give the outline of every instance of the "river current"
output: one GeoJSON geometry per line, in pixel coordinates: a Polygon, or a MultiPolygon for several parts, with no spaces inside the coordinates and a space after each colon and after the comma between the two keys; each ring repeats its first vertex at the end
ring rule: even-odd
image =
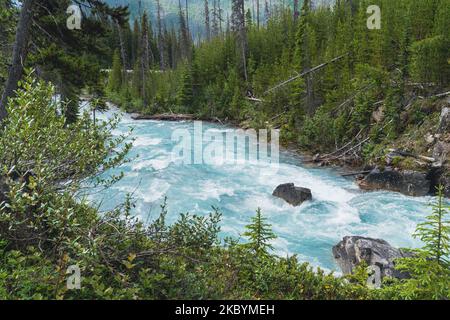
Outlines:
{"type": "MultiPolygon", "coordinates": [[[[283,256],[297,254],[299,261],[310,262],[313,266],[340,272],[332,257],[332,246],[348,235],[357,235],[383,239],[398,247],[420,247],[420,241],[411,237],[417,225],[430,211],[429,207],[430,197],[416,198],[386,191],[362,192],[351,179],[343,178],[336,169],[314,168],[303,165],[300,157],[287,151],[280,151],[279,165],[275,166],[260,163],[224,164],[184,164],[173,160],[172,151],[178,142],[172,140],[173,131],[183,129],[193,132],[195,125],[191,122],[176,122],[133,120],[125,114],[114,134],[123,134],[133,128],[133,148],[129,156],[131,161],[111,173],[125,172],[124,178],[109,189],[91,194],[90,199],[101,204],[101,210],[109,210],[123,202],[127,193],[132,193],[136,203],[133,213],[146,221],[156,218],[160,211],[160,206],[166,196],[168,200],[168,222],[174,222],[182,212],[204,215],[210,212],[212,206],[218,207],[223,214],[221,225],[221,236],[239,237],[259,206],[278,237],[273,243],[276,253],[283,256]],[[313,201],[304,202],[300,207],[293,207],[282,200],[272,196],[273,190],[280,184],[289,182],[312,189],[313,201]]],[[[233,129],[219,124],[203,123],[203,131],[225,132],[233,129]]],[[[103,119],[116,110],[102,114],[103,119]]],[[[210,142],[198,142],[205,146],[210,142]]]]}

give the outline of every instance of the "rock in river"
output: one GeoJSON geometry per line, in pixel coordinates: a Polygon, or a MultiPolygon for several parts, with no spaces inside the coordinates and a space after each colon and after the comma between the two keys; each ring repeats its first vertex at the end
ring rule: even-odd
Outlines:
{"type": "Polygon", "coordinates": [[[381,277],[386,277],[404,278],[408,276],[396,270],[395,269],[395,259],[412,256],[412,255],[401,250],[393,247],[387,242],[383,240],[354,236],[347,236],[332,249],[335,260],[344,274],[351,274],[356,266],[364,260],[368,266],[374,266],[379,268],[381,273],[381,277]]]}
{"type": "Polygon", "coordinates": [[[280,185],[274,190],[273,195],[274,196],[282,199],[294,206],[298,206],[304,202],[312,199],[312,194],[310,189],[305,188],[297,187],[292,183],[289,183],[280,185]]]}

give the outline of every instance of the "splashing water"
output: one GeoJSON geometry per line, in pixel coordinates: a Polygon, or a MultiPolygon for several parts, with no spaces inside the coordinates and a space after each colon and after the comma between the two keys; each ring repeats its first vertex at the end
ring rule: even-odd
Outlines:
{"type": "MultiPolygon", "coordinates": [[[[414,198],[391,192],[362,192],[352,181],[342,177],[332,169],[319,169],[304,167],[298,157],[288,152],[281,151],[279,167],[275,168],[258,164],[226,165],[182,165],[172,161],[171,153],[177,142],[171,140],[172,132],[177,129],[193,130],[192,122],[134,121],[127,115],[123,115],[123,119],[114,134],[127,133],[132,126],[134,141],[130,157],[132,161],[109,173],[125,172],[125,177],[111,188],[91,195],[90,199],[101,204],[102,210],[109,210],[123,202],[127,193],[132,193],[136,201],[135,215],[145,220],[157,218],[164,196],[168,197],[169,222],[175,221],[181,213],[188,212],[203,215],[211,211],[212,206],[218,207],[224,215],[221,225],[221,236],[239,237],[259,206],[268,219],[278,237],[273,243],[276,253],[283,256],[297,254],[300,261],[306,261],[317,267],[340,272],[332,256],[332,246],[348,235],[357,235],[383,239],[398,247],[419,247],[420,242],[412,237],[417,223],[423,220],[429,211],[430,197],[414,198]],[[273,190],[280,184],[289,182],[312,189],[313,201],[306,202],[298,207],[293,207],[283,201],[272,196],[273,190]]],[[[225,126],[203,123],[204,129],[231,130],[225,126]]],[[[105,118],[118,110],[112,110],[100,116],[105,118]]]]}

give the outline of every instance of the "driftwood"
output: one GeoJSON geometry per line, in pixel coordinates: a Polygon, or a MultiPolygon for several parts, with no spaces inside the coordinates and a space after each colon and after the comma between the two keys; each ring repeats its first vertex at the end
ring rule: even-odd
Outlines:
{"type": "Polygon", "coordinates": [[[406,157],[410,157],[423,160],[427,162],[431,162],[432,163],[436,161],[434,158],[422,155],[417,155],[410,152],[397,149],[389,149],[388,151],[399,155],[400,156],[406,157]]]}
{"type": "Polygon", "coordinates": [[[195,119],[194,115],[188,114],[171,114],[165,113],[167,114],[147,115],[133,115],[131,118],[134,120],[152,120],[171,121],[176,121],[191,120],[195,120],[195,119]]]}
{"type": "Polygon", "coordinates": [[[434,83],[418,83],[410,82],[406,82],[405,85],[407,86],[422,87],[422,88],[425,87],[433,87],[437,85],[434,83]]]}
{"type": "Polygon", "coordinates": [[[438,97],[436,98],[443,97],[450,95],[450,91],[447,92],[435,95],[428,97],[429,98],[433,98],[438,97]]]}
{"type": "Polygon", "coordinates": [[[247,97],[248,100],[255,102],[264,102],[264,100],[253,97],[247,97]]]}

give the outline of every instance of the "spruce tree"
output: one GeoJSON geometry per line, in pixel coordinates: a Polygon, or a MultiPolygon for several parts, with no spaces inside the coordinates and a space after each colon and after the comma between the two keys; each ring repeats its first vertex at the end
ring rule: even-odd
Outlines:
{"type": "Polygon", "coordinates": [[[108,91],[112,93],[119,93],[120,90],[122,86],[123,81],[122,76],[122,66],[120,54],[118,49],[116,49],[114,53],[112,70],[110,71],[108,85],[108,91]]]}
{"type": "Polygon", "coordinates": [[[247,231],[243,235],[249,239],[248,245],[255,253],[259,255],[266,255],[269,251],[274,249],[270,242],[276,238],[276,236],[271,229],[271,225],[267,223],[267,219],[262,216],[261,210],[259,207],[256,212],[256,216],[251,219],[252,223],[246,226],[247,231]]]}
{"type": "Polygon", "coordinates": [[[183,110],[184,111],[189,111],[189,109],[192,105],[193,99],[193,85],[191,69],[189,65],[186,65],[184,69],[183,74],[181,78],[181,82],[177,96],[177,100],[178,104],[183,110]]]}
{"type": "Polygon", "coordinates": [[[417,225],[415,236],[425,244],[422,250],[428,258],[433,260],[442,265],[448,265],[450,257],[450,231],[449,206],[445,204],[445,199],[443,194],[444,188],[442,185],[437,188],[437,196],[436,200],[432,205],[432,214],[426,217],[426,221],[417,225]]]}

